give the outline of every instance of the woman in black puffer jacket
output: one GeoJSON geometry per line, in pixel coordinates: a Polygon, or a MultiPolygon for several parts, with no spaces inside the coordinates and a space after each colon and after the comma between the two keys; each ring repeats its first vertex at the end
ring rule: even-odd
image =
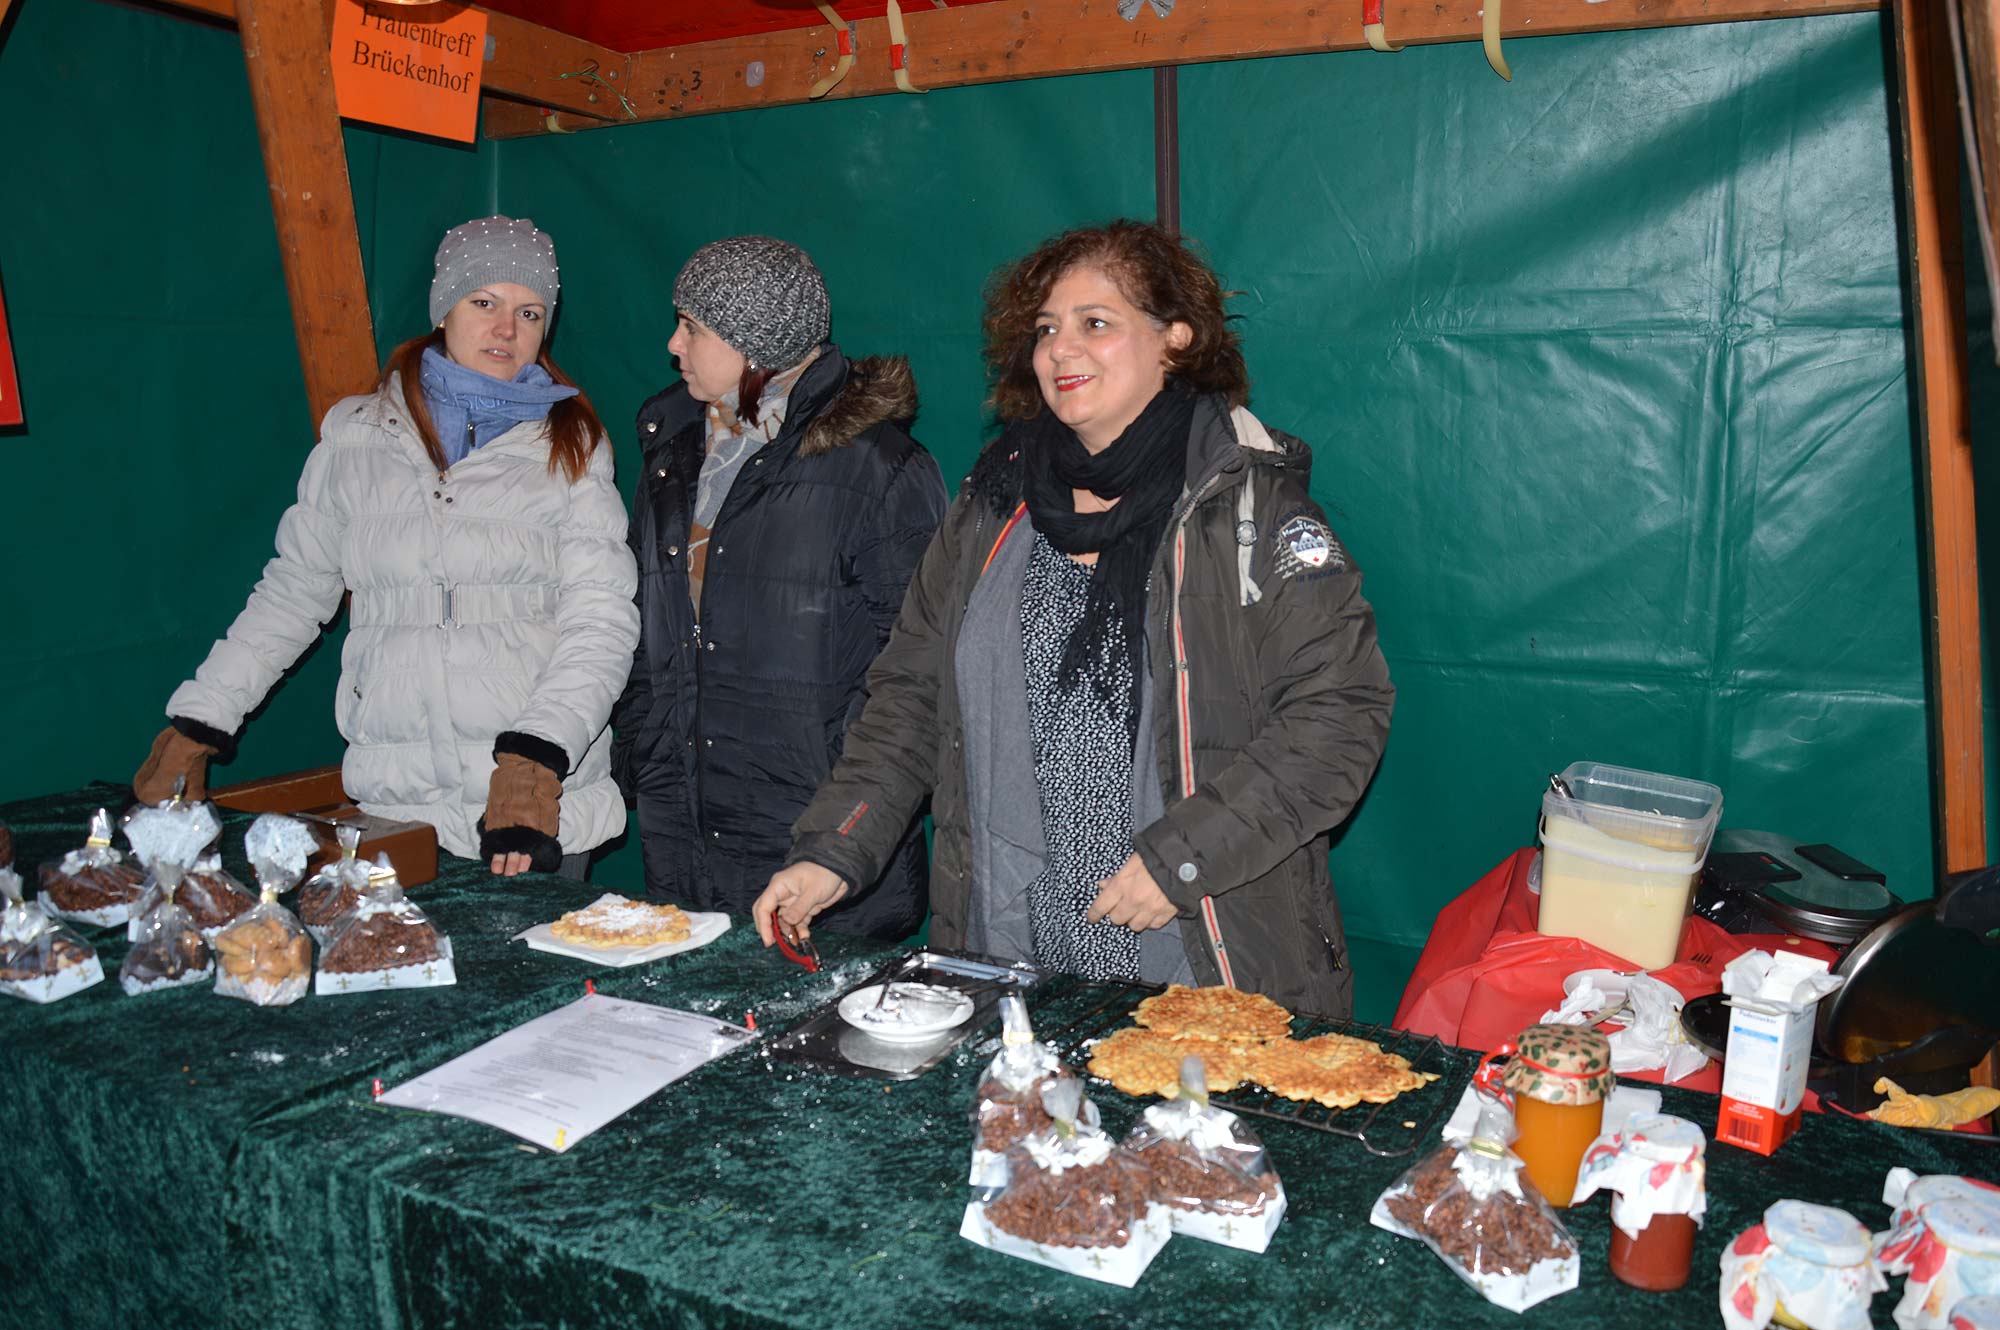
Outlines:
{"type": "MultiPolygon", "coordinates": [[[[947,506],[937,462],[906,431],[918,407],[912,375],[901,357],[849,361],[830,340],[826,287],[807,255],[782,241],[748,235],[715,242],[696,251],[675,282],[678,328],[669,344],[683,381],[646,402],[637,419],[644,462],[630,531],[638,566],[642,631],[629,684],[614,716],[613,771],[637,808],[649,896],[695,908],[746,911],[788,853],[792,825],[839,756],[846,727],[865,702],[864,676],[891,631],[908,582],[947,506]]],[[[919,818],[912,819],[875,887],[822,926],[899,940],[917,929],[927,907],[928,864],[919,818]]]]}

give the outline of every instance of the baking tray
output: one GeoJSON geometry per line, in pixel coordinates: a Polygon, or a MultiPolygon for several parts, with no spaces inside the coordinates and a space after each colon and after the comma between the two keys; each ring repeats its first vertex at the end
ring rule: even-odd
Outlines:
{"type": "MultiPolygon", "coordinates": [[[[1211,1102],[1248,1117],[1291,1125],[1356,1140],[1367,1152],[1384,1158],[1404,1157],[1430,1142],[1435,1127],[1456,1103],[1473,1058],[1436,1038],[1376,1025],[1295,1013],[1291,1034],[1299,1040],[1333,1032],[1365,1039],[1407,1059],[1416,1071],[1435,1073],[1439,1079],[1384,1104],[1363,1103],[1343,1110],[1289,1100],[1253,1084],[1211,1096],[1211,1102]]],[[[1044,1029],[1038,1020],[1037,1036],[1051,1043],[1060,1055],[1095,1085],[1111,1088],[1086,1070],[1092,1043],[1131,1021],[1132,1010],[1144,998],[1162,992],[1164,986],[1088,980],[1057,975],[1035,1003],[1037,1010],[1082,1008],[1068,1023],[1044,1029]]]]}
{"type": "Polygon", "coordinates": [[[833,1073],[902,1081],[918,1078],[995,1019],[1004,993],[1028,991],[1044,978],[1040,972],[1025,964],[1011,964],[943,950],[923,950],[901,956],[847,989],[765,1047],[769,1057],[833,1073]],[[838,1014],[839,1001],[848,994],[874,984],[913,981],[973,991],[974,1011],[965,1022],[930,1039],[915,1043],[879,1040],[849,1025],[838,1014]]]}

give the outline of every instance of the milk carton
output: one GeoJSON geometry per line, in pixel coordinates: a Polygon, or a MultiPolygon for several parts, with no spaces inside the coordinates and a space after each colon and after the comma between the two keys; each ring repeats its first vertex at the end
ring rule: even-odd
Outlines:
{"type": "Polygon", "coordinates": [[[1769,1156],[1796,1130],[1800,1119],[1818,1002],[1845,982],[1828,972],[1827,962],[1794,954],[1776,954],[1754,949],[1731,962],[1723,971],[1722,982],[1731,1010],[1716,1139],[1769,1156]]]}

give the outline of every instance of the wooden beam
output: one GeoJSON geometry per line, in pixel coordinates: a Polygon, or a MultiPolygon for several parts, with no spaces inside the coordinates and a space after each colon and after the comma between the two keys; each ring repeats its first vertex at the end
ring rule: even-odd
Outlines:
{"type": "Polygon", "coordinates": [[[1917,479],[1922,498],[1934,796],[1938,868],[1941,873],[1983,866],[1986,860],[1982,680],[1973,471],[1967,395],[1963,244],[1960,223],[1960,140],[1952,55],[1944,17],[1930,0],[1893,0],[1898,99],[1916,344],[1917,479]]]}
{"type": "MultiPolygon", "coordinates": [[[[482,90],[493,97],[523,101],[557,110],[576,118],[626,119],[616,93],[629,82],[628,55],[503,13],[488,11],[488,57],[482,75],[482,90]],[[602,84],[574,75],[593,69],[602,84]]],[[[160,0],[159,7],[187,11],[233,23],[237,21],[239,0],[160,0]]]]}
{"type": "MultiPolygon", "coordinates": [[[[998,0],[945,9],[905,13],[911,78],[918,88],[931,89],[1055,75],[1365,48],[1359,0],[1181,0],[1166,20],[1144,9],[1136,23],[1121,21],[1111,0],[998,0]]],[[[836,56],[833,28],[822,25],[634,53],[626,92],[642,120],[654,120],[805,102],[810,85],[830,70],[836,56]]],[[[1611,5],[1582,0],[1505,0],[1503,33],[1515,37],[1878,10],[1883,0],[1629,0],[1611,5]]],[[[1406,43],[1477,41],[1481,36],[1482,0],[1388,0],[1385,17],[1389,39],[1406,43]]],[[[855,22],[857,64],[828,99],[893,92],[886,18],[855,22]]],[[[534,110],[489,106],[485,132],[494,139],[602,127],[563,115],[552,125],[534,110]]]]}
{"type": "Polygon", "coordinates": [[[313,424],[342,396],[366,390],[377,378],[378,364],[343,141],[329,65],[330,11],[317,0],[237,0],[238,22],[313,424]]]}

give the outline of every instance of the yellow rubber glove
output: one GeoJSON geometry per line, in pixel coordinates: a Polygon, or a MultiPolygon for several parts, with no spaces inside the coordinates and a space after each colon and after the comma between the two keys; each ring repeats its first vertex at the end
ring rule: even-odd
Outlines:
{"type": "Polygon", "coordinates": [[[1947,1128],[1971,1122],[2000,1109],[2000,1089],[1972,1087],[1942,1095],[1912,1095],[1887,1078],[1881,1078],[1874,1085],[1875,1092],[1888,1094],[1887,1101],[1865,1115],[1889,1126],[1947,1128]]]}

